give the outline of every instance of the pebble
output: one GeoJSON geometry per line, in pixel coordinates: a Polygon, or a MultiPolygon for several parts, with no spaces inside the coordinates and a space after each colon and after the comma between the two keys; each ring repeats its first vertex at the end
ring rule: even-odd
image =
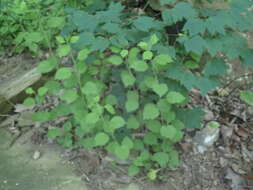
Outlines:
{"type": "Polygon", "coordinates": [[[33,159],[36,160],[37,160],[41,157],[41,153],[37,150],[36,150],[33,155],[33,159]]]}

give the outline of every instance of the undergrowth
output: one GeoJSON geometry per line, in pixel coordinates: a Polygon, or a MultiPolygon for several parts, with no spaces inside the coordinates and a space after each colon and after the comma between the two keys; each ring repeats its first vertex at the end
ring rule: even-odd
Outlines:
{"type": "Polygon", "coordinates": [[[248,0],[241,1],[237,0],[224,1],[224,6],[217,6],[211,1],[191,1],[159,0],[151,3],[159,3],[158,7],[159,13],[153,17],[148,12],[128,9],[121,4],[113,1],[107,6],[103,4],[96,6],[89,5],[87,9],[65,8],[67,21],[61,32],[56,38],[57,44],[56,55],[40,63],[37,70],[42,73],[55,72],[53,79],[35,92],[30,88],[26,91],[33,96],[26,99],[24,104],[28,106],[44,104],[45,97],[57,97],[60,103],[49,111],[34,113],[34,120],[41,122],[46,122],[64,116],[69,119],[60,127],[50,128],[47,136],[54,139],[66,147],[83,147],[89,149],[101,148],[115,155],[120,159],[129,160],[129,176],[137,175],[142,168],[150,179],[156,179],[158,172],[164,168],[175,168],[180,164],[178,151],[174,147],[175,143],[180,142],[188,129],[200,128],[203,111],[199,108],[188,108],[189,94],[193,88],[197,89],[204,95],[220,86],[220,77],[225,75],[229,62],[234,59],[240,59],[244,67],[252,66],[253,52],[247,45],[247,39],[243,36],[253,28],[253,21],[252,2],[248,0]],[[176,28],[179,22],[181,26],[180,30],[175,33],[167,32],[168,28],[176,28]],[[65,57],[69,57],[69,62],[66,66],[59,61],[65,57]]]}

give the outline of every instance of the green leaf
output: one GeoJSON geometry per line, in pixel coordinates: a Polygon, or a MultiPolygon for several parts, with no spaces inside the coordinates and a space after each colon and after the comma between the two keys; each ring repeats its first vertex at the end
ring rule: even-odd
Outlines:
{"type": "Polygon", "coordinates": [[[43,122],[48,121],[49,120],[51,115],[50,114],[49,112],[37,112],[33,114],[32,118],[34,121],[43,122]]]}
{"type": "Polygon", "coordinates": [[[151,180],[155,180],[157,178],[157,174],[158,170],[152,170],[148,172],[147,177],[151,180]]]}
{"type": "Polygon", "coordinates": [[[128,170],[128,174],[129,176],[133,176],[137,175],[140,171],[139,167],[135,166],[136,165],[132,165],[130,166],[129,166],[128,170]]]}
{"type": "Polygon", "coordinates": [[[251,91],[242,91],[241,90],[240,95],[241,100],[242,100],[248,104],[252,106],[253,106],[253,92],[251,91]]]}
{"type": "Polygon", "coordinates": [[[38,90],[38,96],[43,96],[48,92],[48,88],[44,87],[40,87],[38,90]]]}
{"type": "Polygon", "coordinates": [[[35,105],[35,101],[34,98],[29,97],[25,99],[23,103],[23,105],[30,107],[31,106],[35,105]]]}
{"type": "Polygon", "coordinates": [[[146,122],[146,126],[151,132],[156,133],[160,133],[161,125],[161,123],[157,120],[149,120],[146,122]]]}
{"type": "Polygon", "coordinates": [[[125,105],[127,112],[132,112],[138,109],[139,105],[139,96],[137,91],[128,91],[127,94],[127,100],[125,105]]]}
{"type": "Polygon", "coordinates": [[[164,83],[158,84],[160,83],[155,83],[152,87],[154,91],[158,96],[159,94],[159,97],[161,97],[167,93],[168,89],[167,85],[164,83]]]}
{"type": "Polygon", "coordinates": [[[113,115],[116,113],[116,112],[113,106],[109,104],[106,104],[104,107],[107,111],[113,115]]]}
{"type": "Polygon", "coordinates": [[[170,157],[169,164],[170,168],[174,168],[178,167],[180,163],[179,156],[178,152],[174,150],[170,152],[170,157]]]}
{"type": "Polygon", "coordinates": [[[58,64],[58,60],[54,57],[52,57],[48,59],[40,62],[37,68],[38,72],[42,73],[46,73],[50,72],[55,69],[58,64]]]}
{"type": "Polygon", "coordinates": [[[68,45],[62,45],[58,47],[56,51],[58,56],[61,57],[63,57],[69,54],[71,50],[71,47],[68,45]]]}
{"type": "Polygon", "coordinates": [[[208,76],[215,75],[225,75],[228,67],[224,61],[225,60],[219,59],[215,59],[213,60],[208,62],[205,67],[203,71],[204,75],[208,76]]]}
{"type": "Polygon", "coordinates": [[[85,48],[86,49],[82,49],[82,50],[78,52],[77,59],[80,61],[84,61],[88,56],[90,52],[89,50],[85,48]]]}
{"type": "Polygon", "coordinates": [[[31,42],[36,42],[37,43],[43,40],[43,35],[39,32],[31,32],[30,34],[29,32],[29,37],[27,39],[31,42]]]}
{"type": "Polygon", "coordinates": [[[171,13],[171,14],[173,18],[174,23],[176,23],[178,21],[182,20],[183,18],[187,19],[196,17],[197,15],[197,13],[192,4],[193,3],[181,2],[180,2],[175,5],[175,6],[171,11],[170,9],[171,13]]]}
{"type": "Polygon", "coordinates": [[[45,86],[48,90],[48,94],[55,94],[59,92],[61,88],[61,84],[57,81],[48,81],[45,85],[45,86]]]}
{"type": "Polygon", "coordinates": [[[67,103],[71,103],[75,101],[78,97],[77,90],[75,89],[68,89],[64,90],[63,94],[60,95],[60,99],[67,102],[67,103]]]}
{"type": "Polygon", "coordinates": [[[121,57],[117,55],[113,55],[107,59],[108,62],[114,65],[120,65],[124,62],[123,61],[122,57],[121,57]]]}
{"type": "Polygon", "coordinates": [[[153,34],[150,38],[150,44],[153,45],[157,44],[157,43],[159,40],[157,36],[155,35],[157,34],[153,34]]]}
{"type": "Polygon", "coordinates": [[[129,71],[125,70],[124,69],[121,73],[121,79],[125,87],[132,86],[135,82],[136,79],[135,78],[129,71]]]}
{"type": "Polygon", "coordinates": [[[184,45],[186,50],[186,51],[191,52],[193,52],[200,55],[202,54],[207,46],[206,42],[203,38],[198,35],[190,39],[185,41],[184,45]]]}
{"type": "Polygon", "coordinates": [[[146,133],[143,140],[145,144],[150,145],[156,145],[158,143],[157,138],[158,137],[154,134],[149,132],[147,133],[146,133]]]}
{"type": "Polygon", "coordinates": [[[156,56],[153,61],[154,61],[154,63],[161,65],[165,65],[172,62],[173,61],[171,57],[169,55],[163,54],[159,54],[161,55],[156,56]]]}
{"type": "Polygon", "coordinates": [[[58,80],[64,80],[70,78],[72,74],[71,68],[65,67],[61,67],[63,68],[58,69],[55,75],[55,79],[58,80]]]}
{"type": "Polygon", "coordinates": [[[153,56],[153,53],[150,51],[145,51],[142,55],[143,60],[151,60],[153,56]]]}
{"type": "Polygon", "coordinates": [[[130,152],[128,147],[124,145],[120,145],[122,146],[116,146],[115,151],[116,152],[114,152],[116,156],[120,159],[124,160],[128,158],[130,152]]]}
{"type": "Polygon", "coordinates": [[[128,50],[125,49],[121,51],[120,54],[122,58],[125,58],[128,54],[129,53],[128,50]]]}
{"type": "Polygon", "coordinates": [[[59,136],[61,135],[61,129],[57,128],[51,128],[53,129],[49,129],[47,134],[48,138],[53,139],[54,139],[59,136]]]}
{"type": "Polygon", "coordinates": [[[96,146],[104,146],[109,140],[109,136],[106,134],[102,132],[101,132],[97,134],[96,134],[95,138],[95,142],[96,146]]]}
{"type": "Polygon", "coordinates": [[[25,93],[30,95],[35,94],[35,91],[30,87],[26,89],[25,92],[25,93]]]}
{"type": "Polygon", "coordinates": [[[137,119],[134,115],[132,115],[128,118],[127,123],[127,128],[132,129],[138,129],[140,125],[139,121],[137,119]]]}
{"type": "Polygon", "coordinates": [[[171,104],[173,104],[182,103],[185,99],[185,98],[182,94],[177,92],[172,91],[168,93],[166,97],[167,101],[171,104]]]}
{"type": "Polygon", "coordinates": [[[93,112],[89,113],[85,116],[85,122],[88,124],[94,124],[99,121],[99,115],[97,113],[93,112]]]}
{"type": "Polygon", "coordinates": [[[183,29],[186,30],[188,30],[191,36],[193,36],[197,34],[203,34],[205,32],[206,28],[205,22],[201,19],[193,18],[192,19],[188,19],[183,29]]]}
{"type": "Polygon", "coordinates": [[[152,103],[149,103],[144,106],[143,115],[143,119],[146,120],[151,120],[157,118],[159,115],[159,111],[156,105],[152,103]]]}
{"type": "Polygon", "coordinates": [[[137,60],[133,61],[130,65],[130,67],[134,69],[135,71],[139,72],[143,72],[147,70],[148,68],[148,64],[144,61],[140,60],[137,60]]]}
{"type": "Polygon", "coordinates": [[[114,129],[116,129],[124,126],[125,124],[125,120],[120,116],[114,116],[110,121],[110,127],[114,129]]]}
{"type": "Polygon", "coordinates": [[[122,142],[122,145],[128,147],[129,150],[133,148],[134,144],[132,140],[128,137],[125,137],[122,142]]]}
{"type": "Polygon", "coordinates": [[[177,129],[173,126],[171,125],[167,125],[169,126],[162,126],[160,130],[160,133],[162,137],[169,138],[171,140],[174,138],[177,133],[177,129]]]}
{"type": "Polygon", "coordinates": [[[47,26],[51,28],[59,28],[64,26],[64,24],[65,18],[63,17],[49,17],[48,21],[47,22],[47,26]]]}
{"type": "Polygon", "coordinates": [[[152,157],[152,159],[158,163],[161,167],[164,167],[168,164],[169,160],[169,155],[167,153],[163,152],[159,152],[155,153],[152,157]]]}
{"type": "Polygon", "coordinates": [[[201,126],[201,122],[203,118],[204,114],[203,110],[202,109],[198,107],[198,108],[183,110],[177,110],[176,114],[178,119],[183,122],[186,128],[200,128],[201,126]]]}
{"type": "Polygon", "coordinates": [[[133,25],[139,30],[145,32],[149,32],[150,29],[154,28],[158,30],[160,28],[162,28],[162,23],[159,23],[161,22],[155,20],[151,17],[145,16],[140,16],[135,20],[133,21],[133,25]]]}
{"type": "Polygon", "coordinates": [[[102,52],[107,48],[108,48],[110,44],[108,39],[101,37],[97,37],[92,43],[91,50],[94,51],[100,50],[98,51],[102,52]]]}
{"type": "Polygon", "coordinates": [[[95,96],[93,95],[98,95],[99,91],[97,86],[96,83],[89,81],[82,87],[82,88],[81,90],[83,94],[87,95],[87,96],[91,95],[95,96]]]}

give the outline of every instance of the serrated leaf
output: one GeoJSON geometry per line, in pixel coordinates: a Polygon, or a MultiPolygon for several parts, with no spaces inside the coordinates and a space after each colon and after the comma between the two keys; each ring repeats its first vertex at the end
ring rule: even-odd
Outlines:
{"type": "Polygon", "coordinates": [[[136,79],[135,78],[132,74],[133,73],[128,72],[130,71],[124,70],[121,72],[121,79],[125,87],[132,86],[135,82],[136,79]]]}
{"type": "Polygon", "coordinates": [[[183,28],[183,30],[188,30],[191,36],[193,36],[197,34],[203,34],[205,32],[206,28],[205,22],[201,19],[197,18],[191,18],[193,19],[188,19],[183,28]]]}
{"type": "Polygon", "coordinates": [[[138,129],[140,125],[140,124],[137,118],[133,115],[132,115],[128,118],[127,123],[127,128],[132,129],[138,129]]]}
{"type": "Polygon", "coordinates": [[[97,37],[92,43],[91,50],[93,51],[97,51],[97,50],[101,52],[102,52],[107,48],[109,47],[110,43],[108,39],[101,37],[97,37]]]}
{"type": "Polygon", "coordinates": [[[123,59],[119,56],[117,55],[113,55],[107,59],[108,62],[114,65],[121,65],[123,63],[123,59]]]}
{"type": "Polygon", "coordinates": [[[100,132],[101,133],[96,134],[95,138],[95,142],[96,146],[103,146],[109,141],[109,137],[106,133],[100,132]]]}
{"type": "Polygon", "coordinates": [[[125,107],[126,107],[127,112],[132,112],[136,110],[137,108],[138,110],[139,104],[139,96],[137,91],[128,91],[127,94],[127,99],[125,107]]]}
{"type": "Polygon", "coordinates": [[[128,137],[125,137],[122,142],[122,145],[128,147],[129,150],[133,148],[134,144],[132,140],[128,137]]]}
{"type": "Polygon", "coordinates": [[[194,37],[187,40],[186,40],[184,44],[186,51],[191,52],[193,52],[200,55],[203,53],[207,45],[205,40],[201,37],[198,35],[196,36],[194,36],[194,37]]]}
{"type": "Polygon", "coordinates": [[[158,30],[158,29],[162,27],[162,23],[159,23],[161,22],[155,20],[151,17],[145,16],[141,16],[139,17],[135,20],[133,22],[134,26],[139,30],[145,32],[149,32],[150,29],[155,28],[158,30]]]}
{"type": "Polygon", "coordinates": [[[148,68],[148,64],[144,61],[140,60],[137,60],[133,61],[130,65],[131,68],[138,72],[145,72],[148,68]]]}
{"type": "Polygon", "coordinates": [[[185,99],[185,98],[182,94],[177,92],[172,91],[168,93],[166,97],[167,101],[171,104],[173,104],[182,103],[185,99]]]}
{"type": "Polygon", "coordinates": [[[98,95],[99,91],[97,86],[96,83],[90,81],[88,82],[83,86],[81,90],[83,94],[88,95],[86,96],[93,95],[98,95]]]}
{"type": "Polygon", "coordinates": [[[71,47],[68,45],[62,45],[58,47],[56,51],[57,51],[57,55],[60,57],[63,57],[69,54],[71,50],[71,47]]]}
{"type": "Polygon", "coordinates": [[[253,92],[251,91],[241,91],[240,93],[240,97],[243,101],[252,106],[253,106],[253,92]]]}
{"type": "Polygon", "coordinates": [[[80,61],[84,61],[88,56],[90,52],[88,49],[82,49],[82,50],[78,52],[77,59],[80,61]]]}
{"type": "Polygon", "coordinates": [[[63,68],[58,69],[55,75],[55,79],[60,80],[64,80],[70,78],[72,74],[71,68],[65,67],[61,67],[63,68]]]}
{"type": "Polygon", "coordinates": [[[154,92],[158,95],[160,96],[158,97],[161,97],[166,94],[166,93],[168,90],[168,88],[166,84],[164,83],[159,83],[161,84],[157,83],[154,83],[156,84],[152,85],[152,88],[154,92]]]}
{"type": "Polygon", "coordinates": [[[136,165],[132,165],[130,166],[129,166],[128,170],[128,174],[129,176],[133,176],[137,175],[140,171],[139,167],[135,166],[136,165]]]}
{"type": "Polygon", "coordinates": [[[151,60],[153,56],[153,53],[150,51],[145,51],[142,55],[143,60],[151,60]]]}
{"type": "Polygon", "coordinates": [[[171,57],[169,55],[163,54],[161,54],[157,56],[153,59],[154,63],[161,65],[165,65],[172,62],[173,61],[171,57]]]}
{"type": "Polygon", "coordinates": [[[124,126],[125,124],[125,120],[120,116],[114,116],[110,121],[110,127],[114,129],[116,129],[124,126]]]}
{"type": "Polygon", "coordinates": [[[148,120],[146,123],[146,128],[148,128],[151,132],[156,133],[160,133],[161,125],[161,123],[157,120],[148,120]]]}
{"type": "Polygon", "coordinates": [[[204,114],[203,110],[202,109],[198,107],[198,108],[189,109],[183,110],[178,110],[176,111],[177,119],[178,119],[183,122],[186,128],[200,128],[201,126],[201,122],[203,118],[204,114]]]}
{"type": "Polygon", "coordinates": [[[161,167],[164,167],[168,164],[169,160],[169,155],[167,153],[163,152],[159,152],[155,153],[152,157],[152,159],[158,163],[161,167]]]}
{"type": "Polygon", "coordinates": [[[148,172],[147,177],[151,180],[155,180],[157,178],[157,174],[158,170],[152,170],[148,172]]]}
{"type": "Polygon", "coordinates": [[[94,124],[99,121],[99,115],[97,113],[93,112],[89,113],[85,116],[85,122],[88,124],[94,124]]]}
{"type": "Polygon", "coordinates": [[[47,26],[51,28],[58,28],[63,27],[65,19],[64,17],[49,17],[48,21],[47,22],[47,26]]]}
{"type": "Polygon", "coordinates": [[[128,147],[123,145],[119,146],[116,146],[115,151],[116,152],[114,152],[117,157],[123,160],[124,160],[128,158],[130,152],[128,147]]]}
{"type": "Polygon", "coordinates": [[[23,103],[23,105],[30,107],[31,106],[35,105],[35,101],[34,98],[29,97],[25,99],[23,103]]]}
{"type": "Polygon", "coordinates": [[[148,103],[144,106],[143,115],[143,119],[146,120],[151,120],[157,118],[159,115],[159,111],[156,105],[152,103],[148,103]]]}
{"type": "Polygon", "coordinates": [[[225,60],[219,59],[216,59],[209,61],[206,65],[203,71],[204,75],[208,76],[217,75],[225,75],[228,67],[224,61],[225,60]]]}
{"type": "Polygon", "coordinates": [[[196,11],[191,3],[184,2],[180,2],[175,5],[175,6],[172,10],[168,10],[172,12],[171,13],[174,23],[175,23],[182,20],[183,18],[187,19],[196,17],[197,16],[197,12],[196,11]]]}
{"type": "Polygon", "coordinates": [[[106,104],[105,107],[106,110],[113,115],[117,112],[115,110],[114,107],[110,104],[106,104]]]}
{"type": "Polygon", "coordinates": [[[150,145],[154,145],[158,143],[157,138],[158,137],[154,134],[149,132],[150,133],[146,133],[143,140],[145,144],[150,145]]]}
{"type": "Polygon", "coordinates": [[[177,133],[177,129],[173,126],[171,125],[167,125],[169,126],[162,126],[160,130],[160,133],[162,137],[169,138],[171,140],[175,137],[177,133]]]}
{"type": "Polygon", "coordinates": [[[38,90],[38,96],[43,96],[48,92],[48,88],[44,87],[40,87],[38,90]]]}
{"type": "Polygon", "coordinates": [[[39,63],[38,68],[37,66],[37,70],[41,73],[46,73],[50,72],[55,69],[58,63],[58,61],[55,57],[51,57],[53,58],[50,58],[39,63]]]}
{"type": "Polygon", "coordinates": [[[77,90],[75,89],[67,89],[65,90],[64,90],[63,94],[60,95],[60,99],[67,102],[68,103],[74,102],[78,97],[77,90]]]}
{"type": "Polygon", "coordinates": [[[128,50],[125,49],[120,52],[121,57],[125,58],[128,54],[129,53],[128,50]]]}

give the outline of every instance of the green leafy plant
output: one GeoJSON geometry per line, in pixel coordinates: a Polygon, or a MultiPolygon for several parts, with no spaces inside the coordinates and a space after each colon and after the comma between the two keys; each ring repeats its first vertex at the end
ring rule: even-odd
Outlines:
{"type": "MultiPolygon", "coordinates": [[[[113,52],[108,47],[103,53],[86,48],[82,49],[75,55],[71,55],[73,62],[73,67],[60,66],[56,60],[64,56],[70,55],[71,47],[68,43],[60,44],[57,50],[57,57],[53,57],[41,62],[38,67],[39,72],[46,73],[56,69],[54,79],[48,82],[36,92],[36,99],[30,97],[25,100],[25,105],[32,105],[34,102],[41,103],[46,95],[57,97],[61,103],[51,110],[47,112],[38,112],[34,114],[35,121],[47,121],[55,119],[61,116],[68,116],[68,121],[64,124],[62,128],[53,128],[48,130],[48,137],[56,140],[60,143],[67,147],[72,147],[79,146],[87,148],[103,147],[109,152],[113,153],[120,159],[128,159],[133,163],[129,167],[129,175],[136,175],[142,167],[149,171],[149,179],[153,178],[159,168],[171,167],[172,168],[177,167],[179,163],[179,155],[172,144],[181,140],[183,136],[184,123],[177,116],[177,112],[179,108],[185,106],[188,100],[187,91],[178,84],[177,90],[173,86],[176,81],[161,77],[160,75],[174,64],[174,59],[165,54],[159,54],[151,49],[154,44],[153,38],[157,44],[159,39],[153,34],[149,41],[140,43],[147,43],[148,49],[141,47],[129,47],[119,48],[117,52],[113,52]],[[142,56],[147,51],[154,55],[148,59],[142,56]]],[[[27,90],[28,93],[35,93],[31,90],[27,90]]],[[[195,116],[200,118],[201,114],[195,116]]]]}
{"type": "MultiPolygon", "coordinates": [[[[56,119],[62,116],[68,117],[68,121],[60,128],[49,129],[48,136],[67,147],[83,147],[88,149],[101,147],[121,159],[130,161],[129,175],[137,175],[144,168],[149,179],[153,180],[157,178],[157,173],[163,168],[176,168],[179,163],[179,154],[173,145],[180,141],[183,137],[186,128],[199,128],[203,114],[200,107],[190,109],[186,107],[190,99],[188,95],[193,88],[198,89],[203,95],[217,88],[220,84],[220,76],[226,74],[227,64],[224,60],[240,59],[244,65],[248,66],[252,65],[253,51],[247,46],[247,42],[242,34],[252,29],[253,14],[250,10],[251,1],[247,0],[243,1],[235,0],[226,3],[226,7],[217,9],[201,1],[183,1],[161,0],[161,18],[154,18],[148,15],[126,14],[123,6],[119,3],[111,3],[107,9],[100,7],[96,9],[78,10],[71,8],[66,10],[68,17],[68,21],[62,32],[62,36],[56,36],[59,45],[56,51],[57,55],[41,62],[38,67],[38,72],[45,73],[55,71],[54,79],[48,82],[36,92],[35,98],[26,99],[24,103],[30,105],[43,103],[45,96],[55,96],[61,102],[54,108],[46,112],[38,112],[34,114],[34,120],[42,122],[56,119]],[[70,66],[59,64],[59,58],[69,56],[74,65],[70,66]],[[180,30],[176,32],[167,30],[179,26],[180,30]]],[[[241,97],[249,97],[244,93],[241,97]]]]}

